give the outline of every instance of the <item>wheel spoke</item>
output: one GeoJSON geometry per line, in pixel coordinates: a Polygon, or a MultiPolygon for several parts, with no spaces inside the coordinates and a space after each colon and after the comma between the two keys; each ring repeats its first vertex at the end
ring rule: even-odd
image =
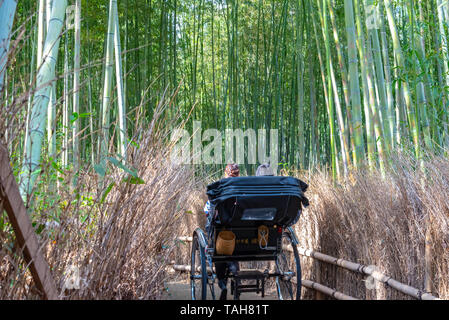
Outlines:
{"type": "Polygon", "coordinates": [[[190,275],[191,287],[191,296],[192,300],[202,300],[206,299],[207,295],[208,278],[205,257],[202,250],[197,237],[195,236],[192,242],[191,263],[190,275]]]}
{"type": "Polygon", "coordinates": [[[278,295],[280,300],[290,300],[299,299],[300,293],[300,284],[292,280],[300,278],[300,273],[299,256],[297,252],[296,246],[293,245],[289,234],[284,233],[282,237],[282,247],[281,251],[278,256],[276,262],[276,267],[281,276],[277,277],[276,282],[278,289],[278,295]],[[293,248],[293,252],[287,250],[288,247],[293,248]]]}

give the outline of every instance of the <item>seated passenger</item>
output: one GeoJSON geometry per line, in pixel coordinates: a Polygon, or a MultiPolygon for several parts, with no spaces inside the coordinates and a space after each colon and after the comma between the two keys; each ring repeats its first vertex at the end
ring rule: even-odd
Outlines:
{"type": "Polygon", "coordinates": [[[271,169],[270,164],[264,163],[266,164],[262,164],[257,168],[256,172],[256,176],[274,176],[274,174],[272,168],[271,169]]]}
{"type": "MultiPolygon", "coordinates": [[[[227,292],[227,277],[229,273],[236,273],[239,269],[238,262],[215,262],[216,273],[217,277],[219,286],[222,291],[220,296],[220,300],[226,300],[227,292]]],[[[204,210],[207,218],[206,227],[206,231],[210,238],[212,236],[211,231],[211,225],[214,214],[215,209],[211,206],[210,201],[207,201],[204,210]]],[[[239,166],[236,164],[228,164],[225,169],[224,178],[237,177],[239,176],[239,166]]]]}
{"type": "MultiPolygon", "coordinates": [[[[212,221],[214,214],[213,209],[209,200],[205,203],[204,210],[207,219],[206,224],[206,231],[209,236],[211,235],[209,233],[210,229],[210,225],[212,221]]],[[[239,168],[238,164],[228,164],[225,169],[224,176],[224,178],[237,177],[239,176],[239,168]]]]}
{"type": "MultiPolygon", "coordinates": [[[[272,168],[271,169],[270,164],[264,163],[266,164],[262,164],[257,168],[256,172],[256,176],[274,176],[274,174],[272,168]]],[[[298,222],[301,213],[301,209],[300,209],[297,216],[296,217],[289,226],[291,226],[298,222]]]]}

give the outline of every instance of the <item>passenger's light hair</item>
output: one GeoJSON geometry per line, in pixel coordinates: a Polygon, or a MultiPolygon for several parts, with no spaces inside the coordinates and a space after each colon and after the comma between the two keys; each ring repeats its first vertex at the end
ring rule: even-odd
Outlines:
{"type": "Polygon", "coordinates": [[[274,176],[273,170],[272,169],[269,164],[266,163],[259,166],[256,171],[256,176],[274,176]]]}

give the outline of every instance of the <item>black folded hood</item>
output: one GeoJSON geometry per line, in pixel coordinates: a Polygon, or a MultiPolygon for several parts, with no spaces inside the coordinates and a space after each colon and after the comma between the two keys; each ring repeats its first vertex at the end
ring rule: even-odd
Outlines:
{"type": "Polygon", "coordinates": [[[262,224],[276,224],[282,226],[287,226],[294,220],[301,211],[301,205],[307,207],[309,203],[304,193],[307,189],[308,185],[299,179],[291,177],[275,176],[251,176],[249,177],[238,177],[222,179],[207,186],[207,194],[211,203],[218,211],[218,219],[214,220],[215,224],[234,226],[244,226],[262,224]]]}

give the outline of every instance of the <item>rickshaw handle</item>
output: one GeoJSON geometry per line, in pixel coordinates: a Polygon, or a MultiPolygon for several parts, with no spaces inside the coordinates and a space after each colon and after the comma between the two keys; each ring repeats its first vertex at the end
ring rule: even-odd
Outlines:
{"type": "Polygon", "coordinates": [[[291,234],[292,242],[294,245],[298,245],[299,243],[298,239],[293,228],[290,226],[288,227],[287,228],[287,229],[290,233],[291,234]]]}

